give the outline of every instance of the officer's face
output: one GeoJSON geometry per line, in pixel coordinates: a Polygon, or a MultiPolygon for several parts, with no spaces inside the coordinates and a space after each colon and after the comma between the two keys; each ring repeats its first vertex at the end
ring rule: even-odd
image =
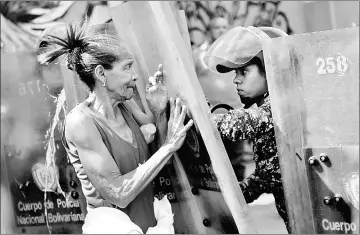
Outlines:
{"type": "Polygon", "coordinates": [[[242,67],[235,69],[236,75],[233,82],[236,84],[238,95],[239,95],[241,99],[248,99],[255,98],[266,93],[268,90],[265,74],[265,73],[261,72],[257,64],[249,64],[242,67]]]}

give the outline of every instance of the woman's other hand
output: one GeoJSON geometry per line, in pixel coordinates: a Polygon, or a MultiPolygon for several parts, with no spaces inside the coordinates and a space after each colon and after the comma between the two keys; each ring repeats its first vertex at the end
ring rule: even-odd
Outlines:
{"type": "Polygon", "coordinates": [[[140,128],[143,134],[147,144],[150,144],[154,139],[156,131],[156,127],[151,122],[150,124],[144,125],[143,124],[140,128]]]}
{"type": "Polygon", "coordinates": [[[187,108],[185,105],[181,105],[181,101],[178,97],[175,102],[173,98],[170,98],[170,118],[168,122],[168,127],[167,136],[164,145],[169,145],[170,147],[173,151],[177,151],[182,145],[185,139],[187,131],[190,129],[193,124],[193,120],[191,118],[188,123],[184,127],[184,120],[187,112],[187,108]]]}
{"type": "Polygon", "coordinates": [[[149,78],[149,82],[146,86],[146,99],[150,108],[154,115],[158,115],[162,113],[166,110],[166,106],[168,99],[168,94],[166,86],[166,76],[161,63],[158,68],[158,70],[154,75],[154,76],[149,78]]]}

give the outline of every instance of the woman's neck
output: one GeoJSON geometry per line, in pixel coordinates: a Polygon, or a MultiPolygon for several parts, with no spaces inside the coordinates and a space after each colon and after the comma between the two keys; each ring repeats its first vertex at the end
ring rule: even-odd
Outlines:
{"type": "Polygon", "coordinates": [[[93,109],[102,115],[107,119],[113,121],[119,121],[119,117],[121,116],[120,120],[123,119],[122,115],[120,114],[119,116],[119,110],[117,107],[120,102],[110,98],[105,88],[100,87],[102,88],[95,88],[90,94],[89,98],[87,99],[90,104],[91,104],[93,109]]]}

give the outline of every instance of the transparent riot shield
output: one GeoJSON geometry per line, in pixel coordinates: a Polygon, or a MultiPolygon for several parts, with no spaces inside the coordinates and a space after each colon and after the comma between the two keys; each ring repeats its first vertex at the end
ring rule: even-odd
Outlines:
{"type": "Polygon", "coordinates": [[[7,178],[14,217],[16,233],[81,233],[81,227],[86,214],[86,202],[81,190],[81,186],[71,165],[67,160],[66,153],[60,138],[60,130],[64,116],[64,112],[59,112],[59,119],[53,133],[55,152],[55,164],[47,168],[45,160],[47,154],[49,138],[51,138],[49,131],[50,125],[56,112],[56,105],[55,101],[63,87],[63,76],[59,64],[54,64],[44,68],[38,64],[35,57],[36,52],[20,52],[11,54],[2,54],[1,67],[1,125],[2,137],[1,141],[2,149],[2,169],[5,169],[7,178]],[[57,191],[57,181],[67,197],[57,191]]]}
{"type": "MultiPolygon", "coordinates": [[[[186,26],[186,20],[181,21],[172,10],[168,2],[152,1],[135,1],[123,3],[109,10],[119,36],[126,44],[134,55],[138,67],[139,75],[143,73],[145,79],[156,72],[159,64],[163,64],[167,77],[167,85],[169,96],[181,98],[188,108],[195,123],[188,133],[183,146],[175,155],[172,162],[163,168],[165,172],[168,168],[169,176],[165,182],[172,183],[174,189],[168,193],[176,196],[176,200],[172,204],[174,215],[174,223],[175,233],[245,233],[256,233],[256,229],[253,225],[247,207],[220,136],[211,121],[211,114],[196,74],[191,56],[191,49],[186,26]]],[[[164,179],[159,177],[160,182],[154,182],[159,186],[164,179]]],[[[161,189],[165,192],[172,189],[168,187],[161,189]]]]}
{"type": "Polygon", "coordinates": [[[359,27],[354,27],[345,29],[312,33],[267,40],[263,43],[268,84],[274,123],[289,216],[293,233],[304,233],[359,234],[359,27]]]}

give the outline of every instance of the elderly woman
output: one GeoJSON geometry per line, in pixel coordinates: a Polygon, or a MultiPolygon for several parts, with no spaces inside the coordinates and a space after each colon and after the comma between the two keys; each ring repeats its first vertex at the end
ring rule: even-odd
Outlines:
{"type": "MultiPolygon", "coordinates": [[[[38,61],[42,64],[49,64],[64,55],[67,60],[68,68],[76,72],[90,90],[89,98],[75,107],[67,114],[64,132],[64,144],[67,149],[70,160],[82,185],[82,190],[86,198],[88,211],[94,208],[103,207],[117,208],[129,216],[131,220],[144,231],[156,225],[153,206],[154,196],[151,182],[171,157],[183,144],[187,131],[193,124],[191,119],[185,127],[183,123],[186,112],[186,107],[180,105],[180,100],[170,99],[171,114],[167,127],[167,134],[165,142],[157,152],[150,156],[147,144],[139,126],[148,124],[154,121],[151,112],[143,113],[132,98],[134,93],[135,83],[138,78],[132,67],[134,62],[133,57],[122,42],[115,37],[105,34],[90,32],[84,23],[83,27],[68,26],[63,37],[49,35],[43,51],[38,57],[38,61]]],[[[167,103],[149,98],[149,105],[157,119],[157,123],[166,123],[164,112],[167,103]]]]}
{"type": "Polygon", "coordinates": [[[242,181],[240,185],[242,192],[247,203],[251,203],[264,193],[271,193],[274,197],[277,210],[279,214],[285,222],[288,232],[290,232],[281,175],[270,103],[270,99],[268,95],[268,90],[266,76],[261,40],[265,38],[285,36],[287,35],[280,30],[274,28],[266,27],[259,28],[251,27],[244,28],[239,26],[232,29],[216,41],[209,49],[205,57],[205,61],[210,69],[219,73],[226,73],[231,71],[235,71],[236,75],[233,82],[236,86],[237,91],[244,106],[244,108],[233,110],[225,114],[214,114],[213,118],[220,133],[223,139],[235,141],[250,139],[253,143],[254,159],[256,166],[255,172],[242,181]],[[257,108],[248,108],[255,104],[259,107],[257,108]]]}

